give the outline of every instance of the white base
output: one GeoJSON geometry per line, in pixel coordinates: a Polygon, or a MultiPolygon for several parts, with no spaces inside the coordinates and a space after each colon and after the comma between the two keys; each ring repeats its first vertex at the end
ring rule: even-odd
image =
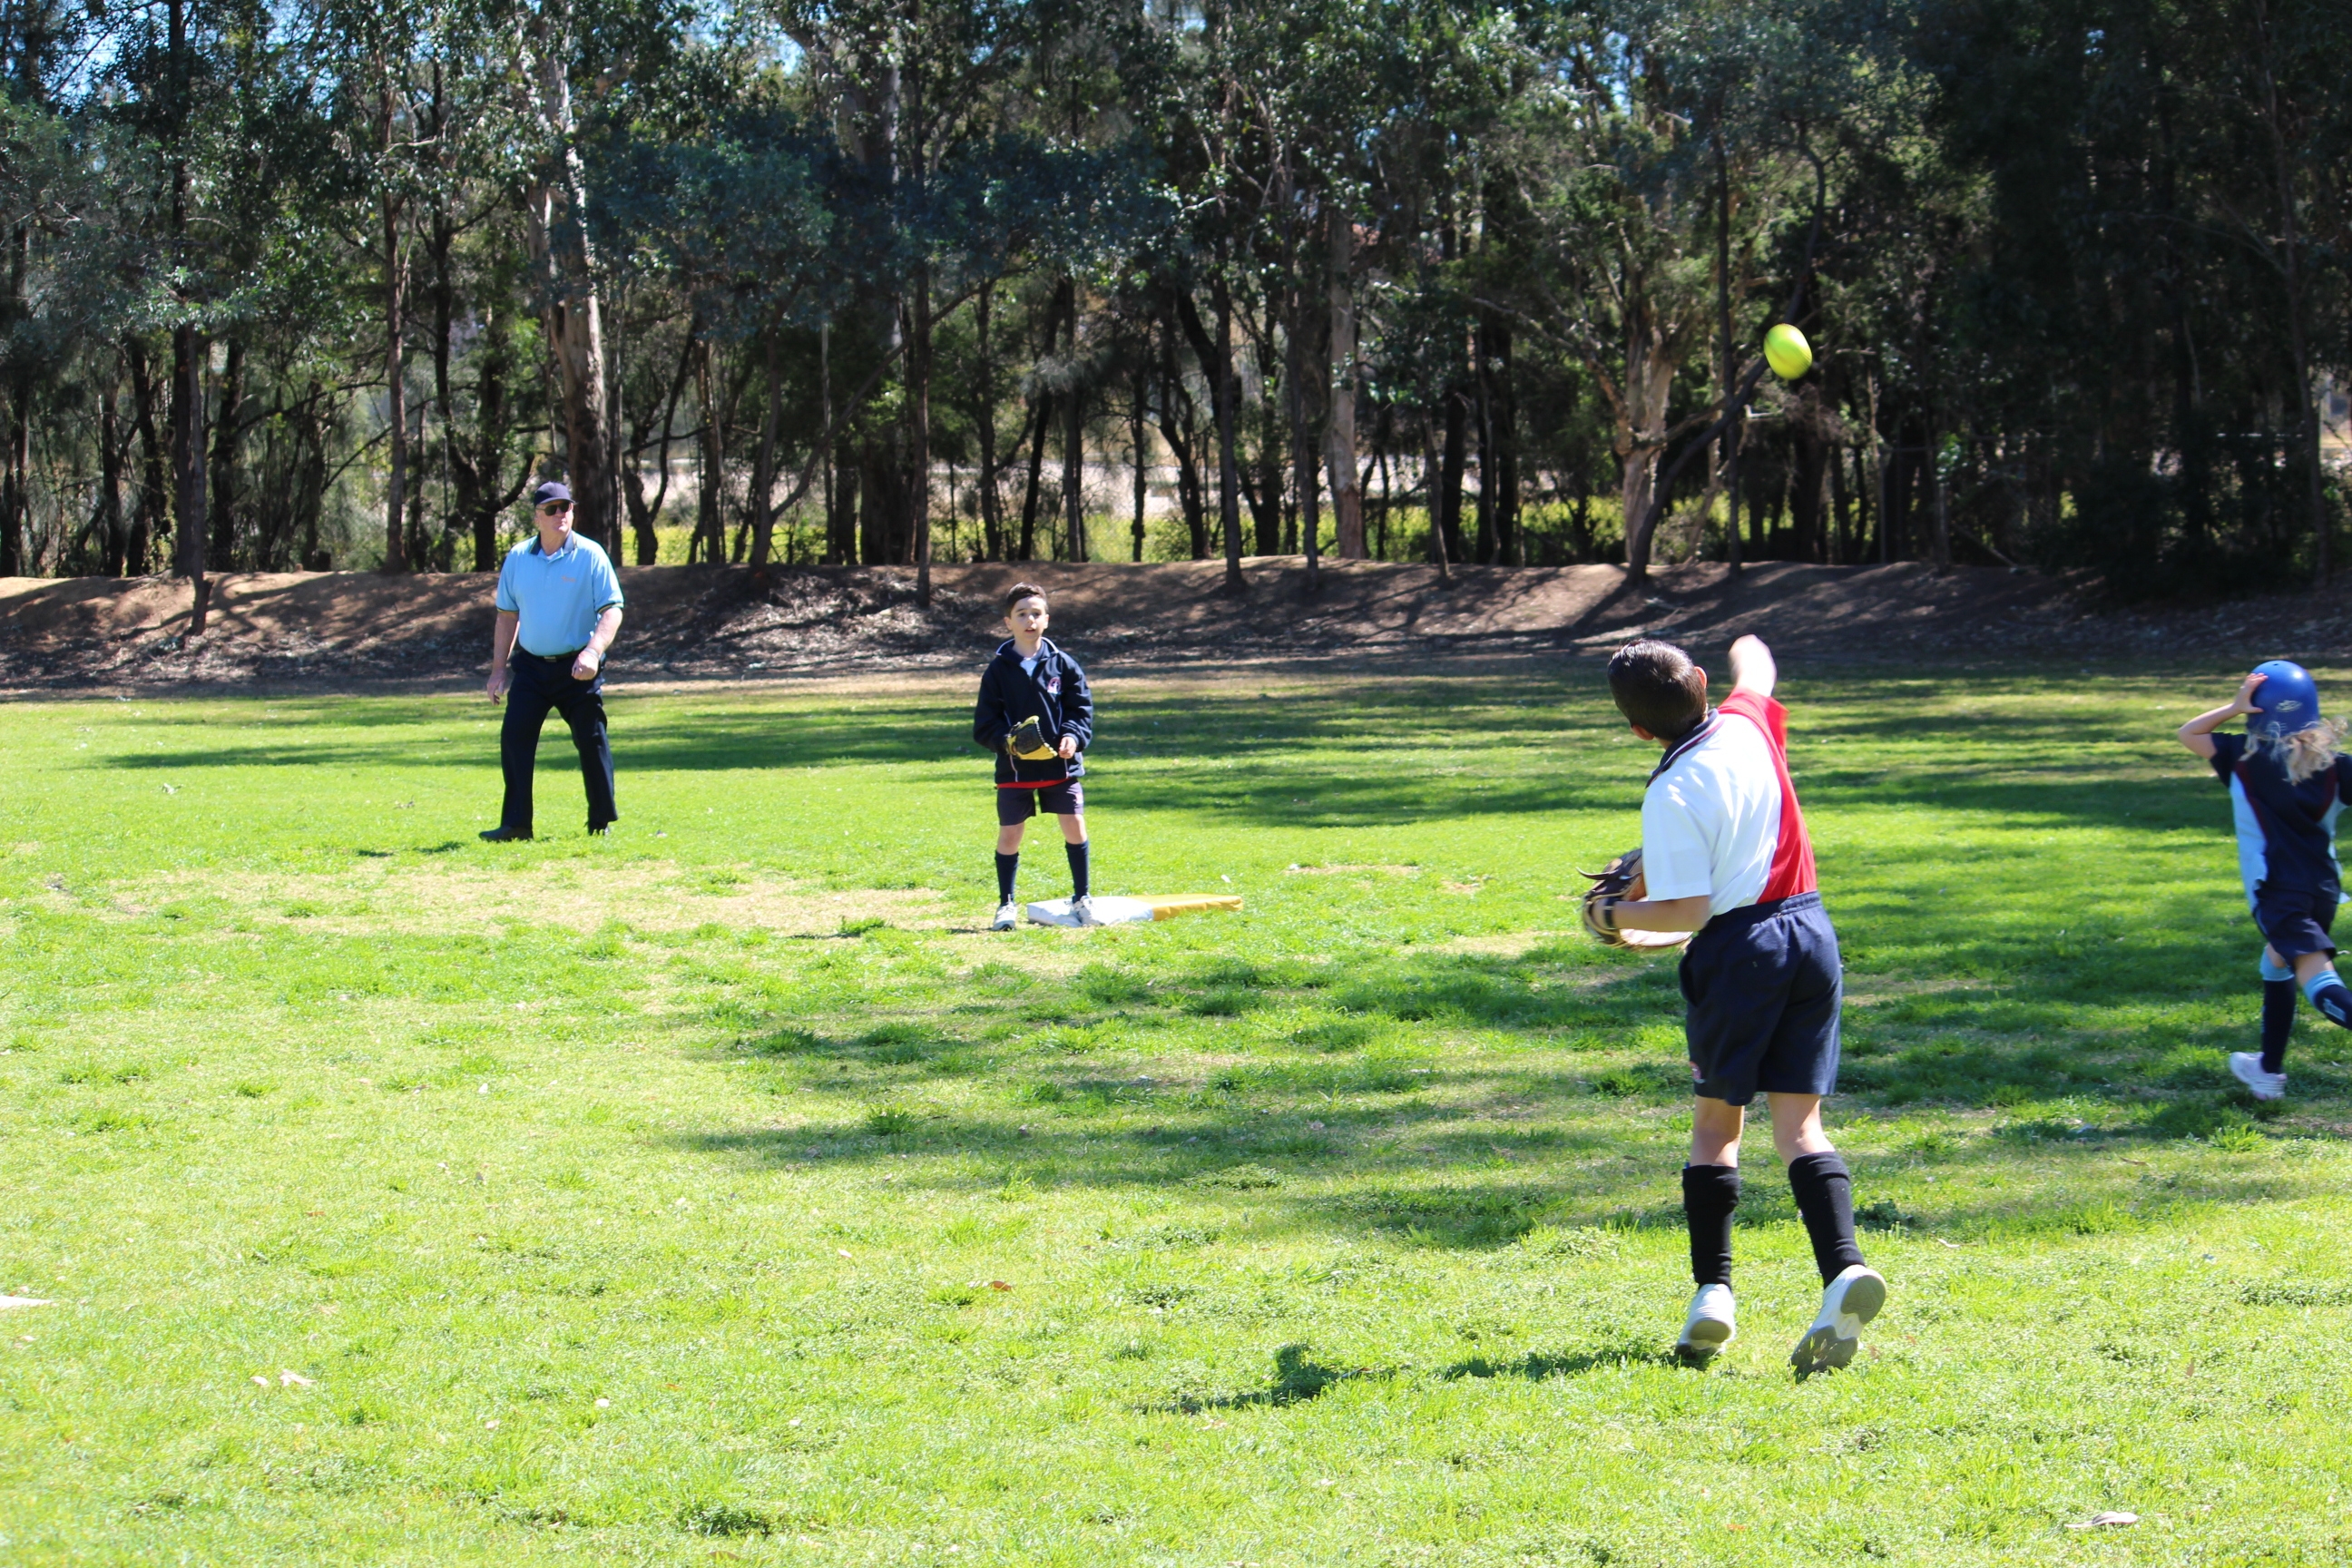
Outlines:
{"type": "MultiPolygon", "coordinates": [[[[1181,914],[1212,910],[1234,911],[1244,907],[1241,898],[1229,896],[1165,896],[1150,899],[1097,895],[1089,901],[1096,925],[1149,922],[1181,914]]],[[[1072,928],[1081,923],[1072,911],[1070,899],[1029,902],[1025,911],[1032,923],[1072,928]]]]}

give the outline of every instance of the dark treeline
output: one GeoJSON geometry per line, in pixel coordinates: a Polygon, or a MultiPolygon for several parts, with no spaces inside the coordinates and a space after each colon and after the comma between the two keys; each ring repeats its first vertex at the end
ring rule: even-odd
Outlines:
{"type": "Polygon", "coordinates": [[[2340,387],[2352,363],[2352,12],[2343,0],[769,0],[703,10],[684,0],[6,0],[0,4],[0,574],[182,574],[225,571],[346,565],[481,571],[522,531],[530,481],[568,478],[585,529],[626,560],[929,563],[942,559],[1214,558],[1277,553],[1508,563],[1688,559],[2021,563],[2093,568],[2121,593],[2177,593],[2327,576],[2343,510],[2340,387]],[[1793,385],[1760,374],[1763,330],[1787,318],[1815,342],[1817,368],[1793,385]]]}

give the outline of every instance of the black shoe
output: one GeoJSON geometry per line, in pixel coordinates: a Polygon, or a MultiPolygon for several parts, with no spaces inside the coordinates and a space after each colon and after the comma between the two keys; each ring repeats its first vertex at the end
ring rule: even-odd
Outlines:
{"type": "Polygon", "coordinates": [[[592,837],[609,837],[611,831],[609,826],[590,826],[587,830],[588,835],[592,837]]]}
{"type": "Polygon", "coordinates": [[[478,836],[484,842],[498,843],[531,840],[533,836],[530,831],[514,829],[502,826],[497,828],[482,831],[478,836]]]}

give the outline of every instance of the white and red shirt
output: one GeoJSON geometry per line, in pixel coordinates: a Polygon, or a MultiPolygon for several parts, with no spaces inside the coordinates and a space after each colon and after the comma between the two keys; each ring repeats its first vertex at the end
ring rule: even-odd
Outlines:
{"type": "Polygon", "coordinates": [[[1736,689],[1699,728],[1669,749],[1648,784],[1642,813],[1643,868],[1647,899],[1709,898],[1709,916],[1817,890],[1814,860],[1786,760],[1786,710],[1777,700],[1751,690],[1736,689]]]}

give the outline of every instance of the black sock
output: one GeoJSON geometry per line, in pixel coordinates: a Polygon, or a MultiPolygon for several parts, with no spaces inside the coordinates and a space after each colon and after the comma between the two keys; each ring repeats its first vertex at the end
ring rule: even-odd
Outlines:
{"type": "Polygon", "coordinates": [[[2293,979],[2264,982],[2261,1042],[2261,1064],[2264,1071],[2274,1073],[2283,1071],[2284,1050],[2291,1034],[2296,1010],[2297,988],[2293,979]]]}
{"type": "Polygon", "coordinates": [[[1089,861],[1089,844],[1084,841],[1076,844],[1065,843],[1076,898],[1089,896],[1090,871],[1089,861]]]}
{"type": "Polygon", "coordinates": [[[1008,854],[1000,852],[995,855],[996,873],[1001,904],[1013,902],[1019,859],[1018,852],[1008,854]]]}
{"type": "Polygon", "coordinates": [[[1826,1285],[1847,1268],[1864,1262],[1856,1242],[1851,1194],[1851,1175],[1840,1154],[1833,1152],[1801,1155],[1788,1164],[1789,1174],[1796,1204],[1811,1239],[1822,1281],[1826,1285]]]}
{"type": "Polygon", "coordinates": [[[2338,1026],[2352,1028],[2352,991],[2339,983],[2318,989],[2311,997],[2314,1005],[2322,1015],[2338,1026]]]}
{"type": "Polygon", "coordinates": [[[1728,1287],[1731,1281],[1731,1222],[1739,1196],[1739,1171],[1733,1166],[1685,1164],[1681,1173],[1694,1283],[1702,1286],[1717,1283],[1728,1287]]]}

